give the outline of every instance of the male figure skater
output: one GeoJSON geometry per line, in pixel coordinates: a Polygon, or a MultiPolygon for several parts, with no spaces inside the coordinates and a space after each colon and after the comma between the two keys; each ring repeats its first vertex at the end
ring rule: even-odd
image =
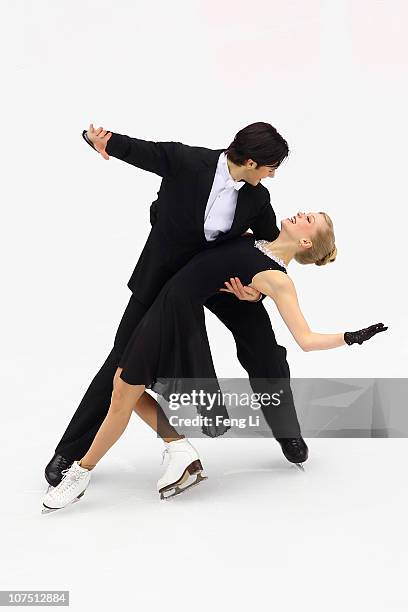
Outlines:
{"type": "MultiPolygon", "coordinates": [[[[198,252],[207,248],[214,248],[225,240],[241,235],[250,228],[257,239],[275,240],[279,233],[268,190],[261,183],[262,179],[274,176],[276,170],[288,154],[288,144],[272,125],[262,122],[248,125],[239,131],[227,149],[211,149],[174,142],[153,142],[94,128],[92,124],[81,135],[106,161],[111,156],[162,177],[158,197],[150,207],[151,231],[128,284],[132,294],[119,325],[113,348],[91,383],[45,469],[45,478],[54,487],[62,480],[63,472],[77,459],[86,453],[107,413],[113,389],[113,380],[120,358],[133,331],[168,279],[198,252]]],[[[269,393],[267,379],[289,378],[290,372],[286,359],[286,348],[277,344],[268,314],[262,302],[264,296],[255,290],[241,285],[238,279],[226,279],[230,293],[221,291],[206,301],[205,306],[219,318],[234,335],[238,359],[248,373],[252,389],[257,393],[269,393]]],[[[308,449],[302,437],[289,385],[287,403],[270,411],[261,408],[268,424],[288,460],[299,465],[308,458],[308,449]]]]}

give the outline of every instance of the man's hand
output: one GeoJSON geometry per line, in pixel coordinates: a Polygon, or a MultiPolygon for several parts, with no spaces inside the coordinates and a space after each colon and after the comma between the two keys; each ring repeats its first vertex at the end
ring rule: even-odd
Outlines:
{"type": "Polygon", "coordinates": [[[260,299],[261,293],[257,290],[251,287],[247,286],[243,286],[238,277],[231,277],[230,282],[225,281],[226,288],[222,288],[218,291],[233,293],[238,299],[243,300],[256,302],[260,299]]]}
{"type": "Polygon", "coordinates": [[[93,124],[90,124],[89,128],[86,133],[88,138],[92,143],[97,151],[101,154],[103,158],[108,160],[109,156],[106,152],[106,145],[108,141],[112,135],[112,133],[105,130],[101,127],[94,130],[93,124]]]}

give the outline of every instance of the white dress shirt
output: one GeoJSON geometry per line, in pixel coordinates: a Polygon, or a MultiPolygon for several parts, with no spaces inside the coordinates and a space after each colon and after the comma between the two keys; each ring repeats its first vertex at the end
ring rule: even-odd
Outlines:
{"type": "Polygon", "coordinates": [[[231,176],[227,163],[227,157],[224,151],[219,157],[213,183],[207,203],[204,215],[204,231],[207,241],[213,240],[222,232],[226,232],[230,230],[233,222],[237,202],[238,190],[245,184],[244,181],[235,181],[231,176]]]}

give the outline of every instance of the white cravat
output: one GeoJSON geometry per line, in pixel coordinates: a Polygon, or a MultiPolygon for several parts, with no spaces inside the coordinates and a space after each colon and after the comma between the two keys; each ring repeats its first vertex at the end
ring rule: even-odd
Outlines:
{"type": "Polygon", "coordinates": [[[213,183],[206,206],[204,217],[204,231],[207,241],[214,240],[220,232],[226,232],[230,230],[233,222],[238,194],[238,190],[246,183],[243,181],[235,181],[231,176],[227,163],[227,156],[223,151],[219,157],[213,183]]]}

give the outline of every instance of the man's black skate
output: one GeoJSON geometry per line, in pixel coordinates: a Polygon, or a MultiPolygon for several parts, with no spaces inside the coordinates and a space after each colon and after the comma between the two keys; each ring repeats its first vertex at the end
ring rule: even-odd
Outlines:
{"type": "Polygon", "coordinates": [[[67,459],[63,456],[57,453],[56,453],[48,464],[45,469],[45,477],[48,483],[53,487],[57,486],[61,481],[64,475],[63,472],[71,467],[73,461],[67,459]]]}
{"type": "Polygon", "coordinates": [[[304,471],[304,469],[301,464],[307,460],[308,456],[308,448],[305,442],[302,437],[297,438],[276,438],[279,443],[280,443],[283,453],[288,461],[296,464],[298,468],[304,471]]]}

